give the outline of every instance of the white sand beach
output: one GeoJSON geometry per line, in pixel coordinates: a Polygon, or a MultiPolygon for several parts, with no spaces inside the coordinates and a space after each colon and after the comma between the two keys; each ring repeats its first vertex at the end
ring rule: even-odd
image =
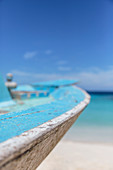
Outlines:
{"type": "Polygon", "coordinates": [[[113,146],[112,144],[96,143],[82,143],[70,141],[66,141],[63,139],[48,156],[37,169],[38,170],[113,170],[113,146]]]}

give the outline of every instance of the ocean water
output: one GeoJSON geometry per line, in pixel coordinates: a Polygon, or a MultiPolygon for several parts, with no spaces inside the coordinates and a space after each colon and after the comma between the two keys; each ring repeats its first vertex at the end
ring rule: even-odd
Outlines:
{"type": "Polygon", "coordinates": [[[91,94],[91,99],[90,103],[85,110],[84,110],[75,123],[71,128],[64,138],[64,139],[68,140],[72,140],[82,142],[96,142],[113,143],[113,94],[107,93],[97,93],[95,94],[91,94]]]}

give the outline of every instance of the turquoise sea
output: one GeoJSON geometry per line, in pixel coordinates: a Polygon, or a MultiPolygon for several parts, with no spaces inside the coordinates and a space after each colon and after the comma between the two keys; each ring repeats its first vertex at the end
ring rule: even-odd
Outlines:
{"type": "Polygon", "coordinates": [[[68,140],[72,140],[82,142],[102,142],[113,143],[113,93],[91,93],[91,99],[90,103],[87,107],[79,117],[75,123],[72,127],[68,132],[64,138],[64,139],[68,140]]]}

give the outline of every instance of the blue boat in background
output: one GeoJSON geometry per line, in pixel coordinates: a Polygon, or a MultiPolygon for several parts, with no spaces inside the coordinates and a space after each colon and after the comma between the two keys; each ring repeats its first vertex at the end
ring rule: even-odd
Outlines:
{"type": "Polygon", "coordinates": [[[76,85],[78,81],[76,80],[60,80],[44,82],[40,83],[36,83],[28,85],[21,85],[11,89],[5,87],[4,82],[0,76],[0,114],[1,112],[0,119],[0,169],[4,170],[21,169],[36,169],[56,145],[60,140],[75,121],[88,104],[90,100],[90,96],[83,90],[77,87],[76,85]]]}

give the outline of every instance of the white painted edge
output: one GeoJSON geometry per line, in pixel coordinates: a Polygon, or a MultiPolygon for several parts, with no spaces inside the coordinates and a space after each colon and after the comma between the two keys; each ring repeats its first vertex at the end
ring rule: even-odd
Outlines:
{"type": "MultiPolygon", "coordinates": [[[[43,124],[25,132],[18,136],[12,138],[0,144],[0,166],[4,165],[6,163],[11,160],[20,155],[32,147],[32,143],[37,139],[53,129],[64,122],[65,121],[78,114],[82,111],[83,111],[86,106],[87,106],[90,101],[90,97],[89,94],[80,88],[79,88],[85,95],[85,100],[80,103],[72,109],[61,115],[43,124]]],[[[77,86],[76,88],[78,88],[77,86]]]]}

